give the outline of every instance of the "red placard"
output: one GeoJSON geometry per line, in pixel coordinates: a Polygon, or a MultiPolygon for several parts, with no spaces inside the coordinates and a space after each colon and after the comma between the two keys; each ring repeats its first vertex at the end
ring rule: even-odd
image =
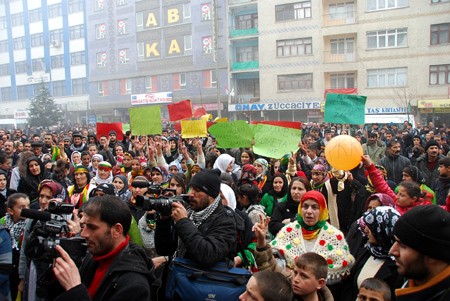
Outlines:
{"type": "Polygon", "coordinates": [[[170,120],[172,122],[184,119],[192,118],[193,114],[190,100],[186,100],[176,103],[170,104],[167,106],[168,108],[170,120]]]}
{"type": "Polygon", "coordinates": [[[281,121],[251,121],[251,124],[259,124],[259,123],[277,126],[288,128],[299,129],[301,129],[301,122],[297,122],[281,121]]]}
{"type": "Polygon", "coordinates": [[[201,107],[199,108],[197,108],[194,112],[194,118],[200,118],[202,116],[207,115],[205,108],[201,107]]]}
{"type": "Polygon", "coordinates": [[[351,88],[347,89],[326,89],[324,95],[324,99],[326,99],[328,93],[345,94],[358,94],[358,92],[356,88],[351,88]]]}
{"type": "Polygon", "coordinates": [[[97,139],[100,139],[100,136],[103,135],[109,137],[108,135],[111,130],[112,130],[116,131],[117,135],[117,138],[115,138],[119,141],[123,140],[123,136],[122,123],[118,122],[120,123],[97,123],[97,139]]]}

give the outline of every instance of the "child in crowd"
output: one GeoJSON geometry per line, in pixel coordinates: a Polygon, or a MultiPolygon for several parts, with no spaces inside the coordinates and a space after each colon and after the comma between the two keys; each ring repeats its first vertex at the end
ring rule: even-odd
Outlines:
{"type": "Polygon", "coordinates": [[[366,278],[361,284],[358,296],[358,300],[363,301],[391,301],[391,290],[388,284],[384,281],[380,279],[376,278],[366,278]]]}
{"type": "Polygon", "coordinates": [[[270,271],[262,271],[254,274],[249,280],[246,287],[246,291],[238,297],[240,301],[254,300],[263,301],[291,301],[293,296],[292,289],[290,284],[288,280],[282,275],[278,273],[270,271]]]}

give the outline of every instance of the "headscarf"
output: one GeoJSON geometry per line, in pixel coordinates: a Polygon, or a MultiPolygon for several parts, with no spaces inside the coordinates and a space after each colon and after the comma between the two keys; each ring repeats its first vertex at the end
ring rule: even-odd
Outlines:
{"type": "Polygon", "coordinates": [[[283,173],[276,173],[273,178],[272,181],[272,188],[269,192],[269,194],[277,198],[278,199],[282,198],[288,194],[289,190],[289,186],[288,181],[286,177],[283,173]],[[275,190],[273,188],[273,183],[276,181],[274,180],[278,177],[280,177],[283,181],[283,186],[280,192],[275,192],[275,190]]]}
{"type": "Polygon", "coordinates": [[[234,164],[235,159],[231,156],[227,154],[221,154],[217,159],[214,164],[213,167],[213,169],[218,169],[223,173],[227,173],[226,171],[231,162],[232,163],[234,164]]]}
{"type": "Polygon", "coordinates": [[[109,175],[108,178],[104,180],[99,177],[99,173],[96,174],[94,178],[94,180],[97,185],[105,183],[112,183],[113,176],[112,171],[112,167],[110,163],[106,161],[99,162],[98,169],[109,171],[109,175]]]}
{"type": "Polygon", "coordinates": [[[160,173],[162,176],[162,183],[167,183],[169,180],[169,175],[165,167],[161,166],[154,166],[153,168],[152,166],[151,173],[153,173],[155,171],[160,173]]]}
{"type": "Polygon", "coordinates": [[[249,164],[244,164],[241,171],[241,176],[239,180],[239,185],[246,183],[255,184],[253,185],[258,185],[258,183],[256,180],[256,169],[253,165],[249,164]]]}
{"type": "Polygon", "coordinates": [[[377,258],[390,258],[389,251],[395,241],[393,230],[395,224],[401,215],[396,209],[386,206],[381,206],[364,213],[364,215],[358,220],[359,230],[362,232],[363,236],[368,236],[364,231],[367,226],[369,228],[377,242],[376,244],[367,241],[366,247],[372,255],[377,258]]]}
{"type": "Polygon", "coordinates": [[[194,172],[198,173],[199,172],[203,169],[202,165],[198,164],[194,164],[191,169],[191,173],[194,172]]]}
{"type": "Polygon", "coordinates": [[[175,137],[170,137],[168,140],[169,145],[171,140],[172,141],[176,142],[175,143],[175,147],[172,151],[172,149],[170,149],[171,154],[176,156],[175,157],[179,156],[178,155],[178,139],[175,137]]]}
{"type": "Polygon", "coordinates": [[[393,199],[387,194],[383,193],[378,193],[370,195],[366,201],[365,210],[366,211],[371,200],[378,199],[380,202],[382,207],[383,206],[388,206],[394,208],[395,208],[395,203],[393,199]]]}
{"type": "Polygon", "coordinates": [[[221,182],[220,189],[220,190],[223,194],[227,200],[228,204],[228,208],[229,207],[234,210],[235,210],[236,206],[236,197],[234,192],[232,188],[226,184],[222,183],[221,182]]]}
{"type": "Polygon", "coordinates": [[[60,184],[51,180],[43,180],[39,185],[38,189],[39,193],[41,191],[43,187],[47,187],[51,189],[53,197],[54,198],[62,199],[64,204],[65,203],[70,203],[69,195],[68,194],[65,188],[60,184]]]}
{"type": "Polygon", "coordinates": [[[258,177],[256,178],[262,178],[265,174],[266,176],[267,169],[268,171],[268,166],[269,166],[267,161],[266,160],[262,158],[259,158],[254,161],[254,164],[260,164],[263,168],[263,170],[261,174],[256,176],[258,177]]]}
{"type": "Polygon", "coordinates": [[[291,155],[289,154],[285,154],[280,160],[280,165],[278,169],[278,172],[285,173],[288,169],[289,159],[291,155]]]}
{"type": "Polygon", "coordinates": [[[100,184],[90,192],[89,196],[90,198],[95,196],[95,192],[98,191],[102,191],[107,195],[118,196],[118,193],[116,188],[113,184],[107,183],[102,183],[104,184],[100,184]]]}
{"type": "Polygon", "coordinates": [[[28,158],[27,163],[26,175],[23,179],[27,184],[30,189],[31,190],[26,192],[33,194],[38,191],[39,183],[46,179],[50,179],[51,178],[51,174],[45,167],[42,161],[37,157],[35,156],[28,158]],[[36,175],[32,175],[29,169],[29,165],[32,161],[36,161],[39,164],[40,168],[40,174],[35,176],[36,175]]]}
{"type": "Polygon", "coordinates": [[[329,178],[329,176],[328,174],[325,166],[321,164],[316,164],[311,171],[311,173],[320,173],[324,175],[324,176],[323,180],[319,183],[314,183],[312,179],[311,181],[311,185],[313,190],[317,190],[322,187],[329,178]]]}
{"type": "Polygon", "coordinates": [[[89,195],[88,197],[87,192],[90,186],[90,175],[89,171],[85,166],[81,165],[76,167],[74,171],[74,175],[77,173],[85,173],[87,178],[87,183],[86,185],[82,187],[78,187],[76,181],[74,181],[74,185],[73,186],[69,188],[69,195],[71,198],[72,204],[76,206],[77,210],[78,209],[82,206],[81,205],[88,201],[89,195]],[[80,193],[80,197],[79,200],[72,200],[73,195],[80,193]]]}
{"type": "Polygon", "coordinates": [[[415,166],[409,166],[411,172],[409,174],[413,180],[415,182],[419,184],[424,184],[425,182],[425,180],[421,171],[415,166]]]}
{"type": "Polygon", "coordinates": [[[170,167],[172,166],[176,166],[178,170],[179,173],[185,173],[182,170],[181,164],[176,160],[172,161],[168,166],[169,172],[170,174],[170,167]]]}
{"type": "Polygon", "coordinates": [[[78,151],[73,151],[71,155],[71,162],[74,166],[78,166],[73,162],[73,158],[74,154],[78,153],[80,156],[80,161],[81,159],[81,153],[78,151]]]}
{"type": "MultiPolygon", "coordinates": [[[[387,177],[387,171],[385,167],[377,164],[375,165],[374,165],[380,172],[386,182],[388,180],[387,177]]],[[[368,184],[365,186],[367,191],[368,191],[371,193],[375,193],[377,192],[372,183],[370,177],[368,177],[368,184]]]]}
{"type": "Polygon", "coordinates": [[[326,222],[329,218],[328,210],[325,198],[321,193],[317,191],[312,190],[305,193],[302,198],[298,207],[298,211],[297,220],[300,225],[301,225],[302,229],[303,238],[308,240],[313,239],[317,237],[322,227],[325,226],[326,222]],[[304,222],[301,209],[304,202],[309,199],[312,199],[318,202],[320,210],[319,219],[316,225],[312,226],[309,226],[304,222]]]}
{"type": "Polygon", "coordinates": [[[114,176],[113,181],[117,178],[121,180],[122,181],[124,185],[122,189],[119,191],[118,192],[118,196],[124,201],[130,200],[132,193],[128,186],[128,178],[123,175],[118,175],[114,176]]]}
{"type": "Polygon", "coordinates": [[[100,162],[104,161],[103,156],[100,154],[94,154],[91,159],[91,168],[94,174],[98,173],[97,172],[97,169],[94,168],[92,162],[93,164],[93,160],[96,159],[100,159],[100,162]]]}

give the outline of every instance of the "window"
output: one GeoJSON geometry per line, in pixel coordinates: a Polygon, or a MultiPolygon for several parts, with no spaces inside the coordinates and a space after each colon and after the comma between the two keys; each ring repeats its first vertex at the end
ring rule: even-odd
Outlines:
{"type": "Polygon", "coordinates": [[[144,43],[142,42],[138,42],[140,43],[137,43],[138,61],[143,61],[145,59],[144,54],[144,43]]]}
{"type": "Polygon", "coordinates": [[[257,79],[242,79],[238,81],[237,82],[237,91],[239,95],[246,94],[247,94],[255,96],[259,96],[260,95],[260,91],[259,80],[257,79]]]}
{"type": "Polygon", "coordinates": [[[84,24],[79,25],[73,26],[69,28],[70,35],[70,39],[76,39],[84,37],[84,24]]]}
{"type": "Polygon", "coordinates": [[[109,95],[108,90],[108,82],[106,81],[102,82],[98,82],[98,96],[100,97],[107,96],[109,95]]]}
{"type": "Polygon", "coordinates": [[[11,24],[13,27],[23,25],[23,19],[24,21],[23,14],[24,13],[19,13],[11,15],[11,24]]]}
{"type": "Polygon", "coordinates": [[[237,16],[236,19],[236,29],[239,30],[243,30],[252,29],[258,27],[258,14],[248,14],[246,15],[237,16]]]}
{"type": "Polygon", "coordinates": [[[30,98],[29,97],[29,95],[28,86],[17,86],[17,96],[19,100],[26,99],[30,98]]]}
{"type": "Polygon", "coordinates": [[[105,0],[94,0],[95,2],[95,6],[94,10],[97,11],[103,10],[105,9],[105,5],[104,5],[105,0]]]}
{"type": "Polygon", "coordinates": [[[184,18],[183,22],[186,23],[190,22],[191,20],[191,9],[189,1],[188,3],[183,3],[183,18],[184,18]]]}
{"type": "Polygon", "coordinates": [[[52,82],[53,92],[52,96],[65,96],[66,94],[65,80],[61,80],[63,81],[54,81],[52,82]]]}
{"type": "Polygon", "coordinates": [[[64,55],[58,55],[54,56],[51,56],[51,69],[58,68],[64,67],[64,55]]]}
{"type": "Polygon", "coordinates": [[[26,61],[22,61],[20,62],[16,62],[15,65],[16,70],[16,74],[25,73],[26,73],[28,68],[29,68],[29,66],[26,61]]]}
{"type": "Polygon", "coordinates": [[[7,40],[1,40],[0,43],[0,52],[7,52],[9,51],[8,42],[7,40]]]}
{"type": "Polygon", "coordinates": [[[205,70],[207,71],[203,71],[203,84],[204,88],[212,88],[217,87],[217,74],[215,70],[205,70]]]}
{"type": "Polygon", "coordinates": [[[11,101],[12,99],[12,91],[11,87],[4,87],[6,88],[1,88],[1,93],[2,101],[11,101]]]}
{"type": "Polygon", "coordinates": [[[435,66],[430,66],[430,85],[439,85],[450,84],[450,65],[433,65],[435,66]]]}
{"type": "Polygon", "coordinates": [[[117,6],[119,6],[126,5],[128,2],[128,0],[117,0],[117,6]]]}
{"type": "Polygon", "coordinates": [[[330,39],[330,53],[331,55],[335,55],[353,53],[354,51],[354,39],[354,37],[350,38],[330,39]]]}
{"type": "Polygon", "coordinates": [[[71,65],[78,65],[85,64],[85,51],[79,51],[81,52],[77,52],[71,53],[71,65]]]}
{"type": "Polygon", "coordinates": [[[184,36],[184,54],[187,55],[191,55],[192,53],[192,36],[190,35],[186,36],[184,36]]]}
{"type": "Polygon", "coordinates": [[[62,15],[62,8],[61,3],[56,3],[58,4],[49,5],[48,8],[48,18],[54,18],[58,17],[62,15]]]}
{"type": "Polygon", "coordinates": [[[31,42],[31,47],[33,47],[40,46],[44,44],[44,40],[43,33],[39,33],[30,36],[31,42]]]}
{"type": "Polygon", "coordinates": [[[127,64],[129,63],[129,59],[128,55],[129,49],[120,49],[119,52],[119,63],[122,64],[127,64]]]}
{"type": "Polygon", "coordinates": [[[248,46],[246,47],[238,47],[236,50],[236,61],[239,62],[258,61],[259,57],[258,50],[258,46],[248,46]]]}
{"type": "Polygon", "coordinates": [[[132,86],[132,80],[130,79],[122,79],[121,81],[120,79],[121,95],[124,95],[131,94],[132,90],[131,88],[132,86]]]}
{"type": "Polygon", "coordinates": [[[408,6],[408,0],[366,0],[366,5],[367,11],[390,9],[406,7],[408,6]]]}
{"type": "Polygon", "coordinates": [[[402,87],[406,86],[407,82],[407,68],[388,68],[386,69],[371,69],[367,70],[367,77],[368,87],[372,88],[373,87],[402,87]]]}
{"type": "Polygon", "coordinates": [[[106,52],[96,53],[97,68],[101,68],[106,67],[107,56],[106,52]]]}
{"type": "Polygon", "coordinates": [[[0,65],[0,76],[3,76],[10,75],[10,64],[4,64],[0,65]]]}
{"type": "Polygon", "coordinates": [[[33,87],[33,96],[37,95],[39,94],[40,86],[39,84],[34,84],[33,87]]]}
{"type": "Polygon", "coordinates": [[[450,23],[447,23],[443,24],[431,25],[431,45],[444,44],[445,44],[449,43],[450,39],[449,33],[450,33],[449,29],[450,23]]]}
{"type": "Polygon", "coordinates": [[[278,57],[289,56],[298,56],[308,54],[312,54],[312,38],[298,38],[300,39],[283,40],[277,41],[277,55],[278,57]]]}
{"type": "Polygon", "coordinates": [[[136,21],[137,31],[141,31],[144,30],[143,12],[142,14],[142,12],[138,12],[137,14],[136,12],[136,21]]]}
{"type": "Polygon", "coordinates": [[[402,47],[407,46],[407,27],[402,29],[384,30],[379,31],[367,32],[367,41],[368,49],[386,48],[395,47],[402,47]]]}
{"type": "Polygon", "coordinates": [[[7,20],[5,16],[1,16],[3,17],[0,17],[0,29],[6,29],[7,27],[7,20]]]}
{"type": "Polygon", "coordinates": [[[75,95],[87,94],[86,87],[86,79],[84,78],[80,78],[82,79],[73,79],[72,82],[72,94],[75,95]]]}
{"type": "Polygon", "coordinates": [[[330,77],[331,89],[348,89],[355,88],[355,73],[340,73],[338,74],[331,74],[330,77]]]}
{"type": "Polygon", "coordinates": [[[285,21],[301,19],[306,18],[311,18],[311,1],[304,1],[306,2],[293,3],[289,4],[277,5],[275,6],[276,14],[276,21],[285,21]]]}
{"type": "Polygon", "coordinates": [[[186,74],[184,73],[175,73],[177,74],[173,74],[173,89],[176,90],[185,90],[186,88],[186,74]]]}
{"type": "Polygon", "coordinates": [[[146,76],[145,79],[145,85],[146,91],[147,93],[152,92],[152,76],[146,76]]]}
{"type": "Polygon", "coordinates": [[[42,59],[32,59],[32,64],[33,72],[36,71],[41,71],[45,69],[45,67],[44,63],[42,59]]]}
{"type": "Polygon", "coordinates": [[[96,39],[103,39],[105,38],[106,30],[106,26],[103,22],[103,24],[99,24],[95,25],[96,35],[96,39]]]}
{"type": "Polygon", "coordinates": [[[69,0],[68,5],[69,14],[73,13],[82,12],[84,9],[84,0],[69,0]]]}
{"type": "Polygon", "coordinates": [[[42,8],[38,8],[29,11],[29,23],[37,22],[42,20],[42,8]]]}
{"type": "Polygon", "coordinates": [[[445,3],[450,2],[450,0],[431,0],[431,3],[445,3]]]}
{"type": "Polygon", "coordinates": [[[54,41],[63,41],[63,30],[61,29],[56,29],[58,30],[54,30],[50,31],[50,43],[54,41]]]}
{"type": "Polygon", "coordinates": [[[128,19],[118,20],[118,35],[124,35],[129,33],[128,26],[128,19]]]}
{"type": "Polygon", "coordinates": [[[20,37],[13,39],[14,49],[14,50],[18,50],[26,48],[25,47],[25,37],[20,37]]]}
{"type": "Polygon", "coordinates": [[[307,73],[305,74],[300,74],[282,75],[278,75],[278,90],[281,91],[302,90],[305,89],[312,89],[313,74],[311,73],[307,73]]]}
{"type": "Polygon", "coordinates": [[[344,2],[340,3],[337,3],[329,4],[329,20],[350,19],[354,19],[355,9],[354,2],[344,2]]]}

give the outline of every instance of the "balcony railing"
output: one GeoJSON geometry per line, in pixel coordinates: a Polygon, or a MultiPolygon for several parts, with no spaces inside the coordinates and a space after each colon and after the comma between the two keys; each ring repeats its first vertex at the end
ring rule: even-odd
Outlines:
{"type": "Polygon", "coordinates": [[[230,38],[242,36],[257,35],[258,33],[258,29],[257,27],[248,29],[238,29],[234,27],[230,27],[230,38]]]}
{"type": "Polygon", "coordinates": [[[356,11],[351,11],[347,12],[343,12],[331,14],[325,14],[323,17],[323,26],[335,26],[342,25],[355,24],[357,20],[356,15],[356,11]]]}
{"type": "Polygon", "coordinates": [[[259,102],[259,93],[256,97],[252,94],[238,94],[233,97],[231,97],[231,103],[234,104],[244,104],[259,102]]]}
{"type": "Polygon", "coordinates": [[[344,49],[346,50],[330,51],[325,51],[324,54],[324,63],[330,63],[349,62],[355,62],[356,60],[356,54],[355,50],[351,49],[344,49]]]}
{"type": "Polygon", "coordinates": [[[257,69],[259,68],[259,61],[251,61],[241,62],[237,62],[233,60],[230,60],[230,62],[231,70],[236,71],[240,70],[257,69]]]}
{"type": "Polygon", "coordinates": [[[229,0],[228,3],[230,5],[243,4],[251,2],[256,2],[256,0],[229,0]]]}

